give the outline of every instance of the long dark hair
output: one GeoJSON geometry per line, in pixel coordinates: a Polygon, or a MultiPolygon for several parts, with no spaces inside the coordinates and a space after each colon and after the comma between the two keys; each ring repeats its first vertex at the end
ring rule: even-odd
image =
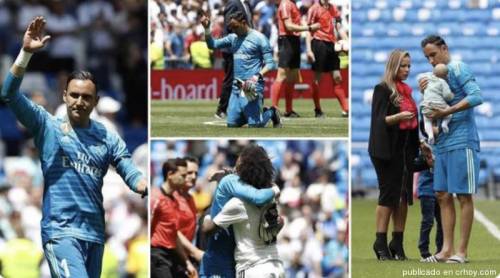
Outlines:
{"type": "Polygon", "coordinates": [[[275,172],[274,168],[268,155],[266,151],[262,147],[255,144],[250,144],[243,149],[239,156],[239,161],[236,166],[236,172],[242,181],[258,189],[263,188],[271,187],[274,178],[275,172]]]}

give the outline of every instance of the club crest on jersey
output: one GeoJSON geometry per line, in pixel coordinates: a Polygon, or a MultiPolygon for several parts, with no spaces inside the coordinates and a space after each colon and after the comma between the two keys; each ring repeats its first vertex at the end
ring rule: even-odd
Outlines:
{"type": "Polygon", "coordinates": [[[99,156],[104,156],[107,150],[106,146],[103,144],[101,145],[91,145],[89,148],[91,153],[97,154],[99,156]]]}
{"type": "Polygon", "coordinates": [[[70,143],[71,141],[70,137],[68,136],[70,132],[72,129],[70,123],[66,121],[65,120],[62,124],[61,122],[60,128],[63,134],[63,135],[61,138],[61,142],[67,144],[65,143],[70,143]]]}
{"type": "Polygon", "coordinates": [[[60,126],[61,130],[62,131],[64,135],[68,135],[70,132],[72,128],[71,127],[70,123],[68,121],[64,121],[60,126]]]}

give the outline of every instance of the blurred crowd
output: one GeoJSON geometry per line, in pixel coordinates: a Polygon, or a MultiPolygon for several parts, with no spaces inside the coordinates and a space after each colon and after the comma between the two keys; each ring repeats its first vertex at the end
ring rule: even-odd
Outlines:
{"type": "MultiPolygon", "coordinates": [[[[151,41],[150,52],[152,62],[156,59],[163,60],[163,63],[155,64],[153,69],[186,68],[222,68],[222,56],[220,51],[213,52],[209,50],[204,40],[204,29],[199,22],[201,15],[206,14],[210,16],[213,37],[222,37],[224,26],[223,10],[226,0],[211,0],[207,1],[197,0],[149,0],[151,41]]],[[[278,29],[276,13],[280,0],[244,0],[249,2],[253,12],[253,25],[255,29],[261,32],[269,39],[274,51],[275,60],[277,61],[278,43],[278,29]]],[[[349,0],[330,0],[331,4],[335,5],[342,14],[342,27],[346,33],[349,33],[349,0]]],[[[306,24],[308,8],[313,5],[315,0],[297,0],[296,4],[300,11],[302,24],[306,24]]],[[[305,32],[302,32],[301,37],[301,68],[311,68],[305,53],[305,32]]]]}
{"type": "MultiPolygon", "coordinates": [[[[30,62],[20,90],[51,112],[56,112],[62,101],[62,94],[68,74],[75,70],[87,70],[94,74],[102,102],[97,108],[94,117],[106,122],[108,126],[119,131],[132,151],[147,140],[147,23],[147,5],[144,1],[132,0],[123,1],[91,0],[87,1],[77,0],[64,1],[58,0],[31,0],[23,1],[5,0],[0,2],[0,87],[4,77],[18,54],[22,41],[22,37],[30,21],[36,16],[44,16],[46,20],[46,31],[51,37],[47,47],[33,56],[30,62]]],[[[16,122],[14,116],[4,104],[0,102],[0,146],[0,157],[18,155],[29,136],[16,122]]]]}
{"type": "MultiPolygon", "coordinates": [[[[31,20],[36,16],[43,15],[47,21],[46,30],[51,39],[46,49],[33,55],[21,86],[21,92],[53,114],[62,115],[66,111],[61,99],[68,73],[81,69],[91,71],[96,77],[100,100],[92,117],[121,134],[133,155],[135,161],[145,174],[147,166],[147,67],[147,7],[145,1],[116,1],[92,0],[87,1],[35,0],[17,1],[5,0],[0,2],[0,85],[18,53],[22,42],[22,36],[31,20]]],[[[49,269],[43,257],[40,228],[43,181],[38,154],[30,135],[16,120],[15,116],[4,103],[0,104],[0,275],[4,277],[50,277],[49,269]]],[[[148,264],[147,213],[146,201],[130,191],[113,169],[109,169],[104,182],[103,191],[108,237],[105,250],[102,277],[147,277],[148,264]]]]}
{"type": "MultiPolygon", "coordinates": [[[[281,189],[279,200],[280,213],[285,217],[285,226],[278,236],[277,248],[286,269],[286,277],[333,277],[347,277],[348,255],[348,168],[347,143],[335,141],[273,141],[265,140],[254,142],[266,149],[276,171],[276,182],[281,189]]],[[[208,178],[214,173],[224,168],[229,168],[234,166],[239,153],[245,145],[251,142],[246,140],[188,141],[173,141],[151,140],[151,165],[152,187],[151,198],[161,195],[159,187],[163,181],[162,172],[162,164],[169,158],[190,156],[198,159],[200,163],[197,183],[191,191],[199,216],[210,206],[212,195],[216,186],[215,182],[208,182],[208,178]]],[[[195,243],[199,246],[196,238],[195,243]]]]}

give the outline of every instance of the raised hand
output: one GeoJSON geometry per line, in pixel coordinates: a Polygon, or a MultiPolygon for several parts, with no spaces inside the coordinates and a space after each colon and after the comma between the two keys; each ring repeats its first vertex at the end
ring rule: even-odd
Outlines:
{"type": "Polygon", "coordinates": [[[44,17],[38,16],[33,19],[29,25],[24,35],[23,40],[23,48],[26,52],[30,52],[32,53],[44,47],[51,36],[43,36],[45,24],[46,24],[44,17]]]}

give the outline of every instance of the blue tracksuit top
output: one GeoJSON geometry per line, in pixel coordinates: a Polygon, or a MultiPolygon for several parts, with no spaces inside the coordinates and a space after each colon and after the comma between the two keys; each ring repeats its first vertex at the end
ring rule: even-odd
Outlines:
{"type": "Polygon", "coordinates": [[[455,96],[448,104],[453,105],[459,102],[463,99],[466,99],[471,108],[453,114],[452,118],[449,124],[449,133],[440,133],[437,138],[434,150],[438,153],[459,149],[470,148],[479,151],[479,139],[474,117],[474,107],[482,103],[481,91],[476,81],[474,76],[468,66],[464,63],[460,61],[452,61],[447,64],[448,70],[448,83],[451,90],[455,96]]]}
{"type": "Polygon", "coordinates": [[[8,105],[16,115],[18,120],[33,134],[36,147],[39,149],[44,182],[41,228],[43,245],[52,238],[73,237],[83,240],[104,244],[104,234],[105,230],[103,200],[102,192],[103,178],[108,169],[109,165],[113,165],[129,187],[135,191],[135,187],[142,175],[133,164],[125,144],[117,134],[109,131],[100,123],[92,120],[88,128],[72,128],[67,117],[57,118],[48,113],[44,108],[31,102],[27,97],[18,92],[23,77],[16,77],[9,72],[2,88],[1,97],[8,105]]]}

